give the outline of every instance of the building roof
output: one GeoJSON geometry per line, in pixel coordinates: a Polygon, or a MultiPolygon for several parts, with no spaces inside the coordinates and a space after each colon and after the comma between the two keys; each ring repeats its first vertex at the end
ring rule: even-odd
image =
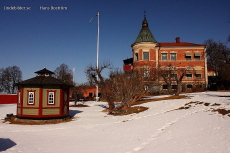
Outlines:
{"type": "Polygon", "coordinates": [[[175,42],[165,43],[158,43],[157,47],[165,47],[180,46],[188,46],[186,47],[191,46],[204,46],[206,45],[198,44],[191,43],[185,42],[180,42],[180,37],[176,37],[175,39],[176,41],[175,42]]]}
{"type": "Polygon", "coordinates": [[[33,73],[42,74],[53,74],[55,73],[51,71],[46,69],[46,68],[43,69],[35,72],[33,73]]]}
{"type": "Polygon", "coordinates": [[[60,85],[69,86],[73,86],[68,84],[67,84],[64,82],[60,80],[49,76],[50,77],[44,76],[37,76],[35,77],[21,82],[14,84],[18,86],[19,85],[60,85]]]}
{"type": "Polygon", "coordinates": [[[157,43],[156,39],[155,39],[150,30],[148,27],[148,23],[146,19],[146,17],[144,17],[144,19],[142,23],[142,27],[134,43],[143,42],[152,42],[157,43]]]}
{"type": "Polygon", "coordinates": [[[185,42],[176,43],[172,42],[173,43],[158,43],[157,47],[163,47],[170,46],[168,47],[173,46],[204,46],[206,45],[198,44],[197,44],[185,42]]]}

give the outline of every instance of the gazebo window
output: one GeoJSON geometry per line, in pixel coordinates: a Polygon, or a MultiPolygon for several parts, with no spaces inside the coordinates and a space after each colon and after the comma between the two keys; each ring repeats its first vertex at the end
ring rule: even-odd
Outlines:
{"type": "Polygon", "coordinates": [[[33,91],[29,91],[28,94],[28,103],[29,105],[33,105],[34,103],[35,92],[33,91]]]}
{"type": "Polygon", "coordinates": [[[55,104],[55,92],[53,91],[49,91],[48,94],[48,104],[55,104]]]}

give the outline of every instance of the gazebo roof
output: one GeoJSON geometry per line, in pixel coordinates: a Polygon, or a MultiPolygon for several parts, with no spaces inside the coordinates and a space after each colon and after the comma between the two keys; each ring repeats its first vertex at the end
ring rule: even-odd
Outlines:
{"type": "Polygon", "coordinates": [[[42,74],[53,74],[55,73],[45,68],[43,69],[35,72],[33,73],[42,74]]]}
{"type": "Polygon", "coordinates": [[[14,84],[17,85],[59,85],[70,86],[70,87],[74,85],[72,85],[66,84],[66,83],[58,79],[51,77],[41,76],[37,76],[35,77],[21,82],[14,84]]]}

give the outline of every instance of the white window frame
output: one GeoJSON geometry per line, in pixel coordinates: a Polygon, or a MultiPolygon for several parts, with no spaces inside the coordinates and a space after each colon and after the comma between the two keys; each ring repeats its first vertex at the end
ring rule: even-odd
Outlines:
{"type": "Polygon", "coordinates": [[[55,92],[53,91],[49,91],[48,94],[48,104],[51,105],[55,104],[55,92]]]}
{"type": "Polygon", "coordinates": [[[29,105],[33,105],[34,103],[35,96],[35,92],[33,91],[28,91],[28,103],[29,105]]]}

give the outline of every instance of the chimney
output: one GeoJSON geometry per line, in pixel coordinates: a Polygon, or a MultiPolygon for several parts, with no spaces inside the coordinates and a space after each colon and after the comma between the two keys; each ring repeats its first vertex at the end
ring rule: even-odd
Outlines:
{"type": "Polygon", "coordinates": [[[180,37],[176,37],[176,39],[175,37],[176,43],[180,43],[180,37]]]}

